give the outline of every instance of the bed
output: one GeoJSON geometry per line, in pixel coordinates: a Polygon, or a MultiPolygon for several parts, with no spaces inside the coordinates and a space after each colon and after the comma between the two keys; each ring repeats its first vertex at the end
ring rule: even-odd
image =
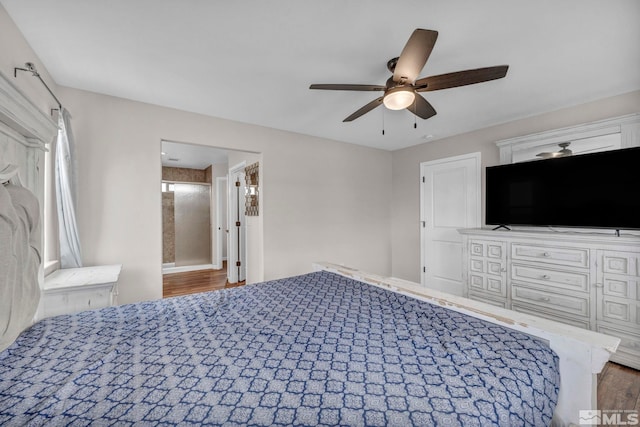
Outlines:
{"type": "Polygon", "coordinates": [[[24,332],[10,348],[0,354],[0,425],[198,424],[227,425],[431,425],[435,426],[512,425],[533,426],[550,425],[557,400],[560,382],[557,356],[546,343],[535,337],[327,271],[319,271],[300,276],[233,289],[110,308],[45,319],[24,332]]]}
{"type": "MultiPolygon", "coordinates": [[[[25,256],[14,274],[0,276],[0,425],[201,425],[560,425],[579,424],[579,410],[596,409],[595,378],[619,343],[618,339],[425,289],[406,281],[369,274],[329,263],[316,263],[309,274],[223,291],[102,309],[33,322],[44,274],[39,252],[42,232],[36,219],[41,214],[43,197],[42,154],[56,126],[0,74],[0,181],[10,181],[27,200],[30,212],[14,208],[18,220],[10,213],[0,214],[1,231],[19,244],[25,256]],[[18,239],[17,224],[26,231],[18,239]]],[[[16,260],[6,244],[0,247],[0,272],[6,273],[16,260]]]]}

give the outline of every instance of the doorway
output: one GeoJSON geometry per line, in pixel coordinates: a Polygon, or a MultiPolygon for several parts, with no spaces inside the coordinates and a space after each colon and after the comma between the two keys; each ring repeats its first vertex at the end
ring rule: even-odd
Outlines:
{"type": "Polygon", "coordinates": [[[223,264],[217,262],[217,248],[216,241],[217,235],[216,222],[217,202],[216,179],[228,175],[228,151],[198,145],[162,140],[161,145],[162,183],[162,214],[163,274],[200,270],[222,269],[223,264]]]}
{"type": "MultiPolygon", "coordinates": [[[[186,244],[195,244],[203,251],[197,253],[201,263],[206,256],[205,247],[195,240],[203,236],[208,239],[209,257],[206,263],[194,265],[179,266],[172,259],[172,264],[165,264],[165,252],[179,242],[167,243],[165,237],[168,228],[170,233],[175,231],[172,219],[170,227],[165,226],[166,200],[170,196],[163,194],[163,283],[171,282],[174,288],[170,289],[167,295],[182,291],[176,288],[192,289],[193,292],[221,288],[220,277],[224,277],[226,287],[242,283],[249,280],[256,282],[262,278],[262,217],[249,217],[248,227],[244,221],[246,193],[246,186],[244,178],[244,167],[261,161],[262,157],[260,153],[233,150],[180,142],[161,140],[161,152],[163,179],[163,190],[175,193],[177,184],[208,183],[210,197],[208,226],[209,231],[201,227],[197,233],[191,233],[194,241],[186,244]],[[229,191],[232,184],[231,173],[233,173],[233,193],[229,191]],[[229,242],[232,238],[234,243],[233,252],[229,242]],[[231,278],[227,273],[227,268],[231,267],[231,278]],[[235,182],[240,182],[240,186],[235,188],[235,182]],[[252,248],[251,253],[247,253],[247,248],[252,248]],[[248,269],[247,265],[252,265],[252,270],[248,269]],[[234,196],[233,204],[229,199],[234,196]],[[231,206],[236,209],[231,213],[231,206]],[[241,224],[238,228],[236,222],[241,224]],[[232,224],[231,218],[235,218],[232,224]]],[[[190,221],[207,223],[206,215],[202,215],[190,221]]],[[[186,214],[197,214],[195,210],[186,214]]],[[[188,258],[195,259],[193,254],[188,258]]]]}
{"type": "Polygon", "coordinates": [[[463,296],[462,271],[462,238],[456,229],[480,227],[481,223],[481,154],[479,152],[421,163],[420,204],[421,234],[421,261],[422,265],[421,280],[423,286],[459,296],[463,296]]]}

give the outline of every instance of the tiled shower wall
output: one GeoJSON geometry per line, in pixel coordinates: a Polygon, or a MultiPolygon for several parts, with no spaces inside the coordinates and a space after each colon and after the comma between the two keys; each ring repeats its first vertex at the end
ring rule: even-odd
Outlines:
{"type": "Polygon", "coordinates": [[[174,192],[162,192],[162,207],[163,229],[163,263],[171,263],[175,262],[175,240],[174,211],[174,192]]]}

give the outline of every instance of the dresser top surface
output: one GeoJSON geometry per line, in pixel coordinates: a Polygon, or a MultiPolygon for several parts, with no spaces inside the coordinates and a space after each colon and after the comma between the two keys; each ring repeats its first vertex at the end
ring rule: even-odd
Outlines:
{"type": "Polygon", "coordinates": [[[44,281],[44,290],[58,289],[65,288],[69,288],[86,285],[92,285],[116,283],[118,280],[122,265],[118,264],[115,265],[109,265],[85,267],[78,268],[60,269],[47,276],[44,281]]]}
{"type": "Polygon", "coordinates": [[[535,230],[526,229],[498,230],[493,230],[490,228],[466,228],[457,230],[462,235],[476,236],[484,238],[504,240],[504,239],[537,241],[542,242],[565,242],[591,244],[598,244],[608,246],[624,246],[629,248],[635,248],[640,251],[640,234],[632,234],[632,232],[623,232],[620,236],[616,236],[613,231],[609,230],[581,231],[549,230],[545,229],[535,230]]]}

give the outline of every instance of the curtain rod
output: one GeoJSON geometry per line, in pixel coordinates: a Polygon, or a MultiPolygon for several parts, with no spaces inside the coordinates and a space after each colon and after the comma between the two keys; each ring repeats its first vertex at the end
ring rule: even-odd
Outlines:
{"type": "MultiPolygon", "coordinates": [[[[63,108],[61,103],[37,71],[35,66],[32,62],[28,62],[24,64],[26,68],[22,68],[16,67],[14,69],[14,78],[17,78],[17,72],[18,70],[22,71],[31,72],[33,76],[37,77],[45,87],[50,94],[54,99],[58,105],[59,112],[63,108]]],[[[51,115],[53,115],[53,111],[56,109],[51,109],[51,115]]]]}

